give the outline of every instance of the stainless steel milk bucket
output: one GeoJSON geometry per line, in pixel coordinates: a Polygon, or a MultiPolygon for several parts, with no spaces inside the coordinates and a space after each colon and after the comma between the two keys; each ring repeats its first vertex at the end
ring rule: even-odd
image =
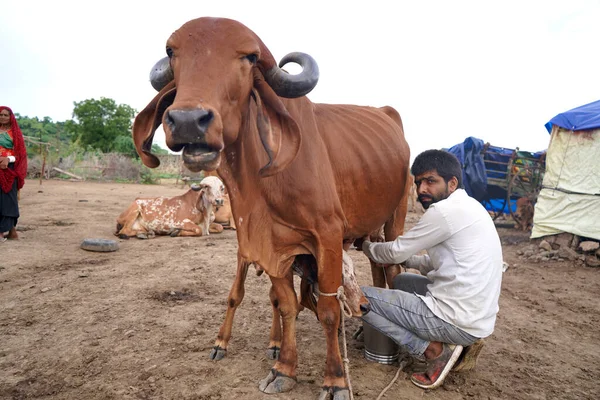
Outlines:
{"type": "Polygon", "coordinates": [[[367,360],[377,362],[383,364],[392,364],[397,361],[398,361],[400,352],[398,345],[391,339],[378,331],[367,323],[363,323],[363,332],[365,348],[364,349],[364,355],[367,360]]]}

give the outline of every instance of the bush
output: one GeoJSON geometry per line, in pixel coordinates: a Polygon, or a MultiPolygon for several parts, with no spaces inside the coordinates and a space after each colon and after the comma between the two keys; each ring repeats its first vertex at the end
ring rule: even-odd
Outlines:
{"type": "MultiPolygon", "coordinates": [[[[129,182],[134,182],[148,184],[155,184],[160,183],[160,179],[175,179],[185,177],[193,179],[200,179],[204,176],[202,172],[193,173],[183,166],[180,155],[176,154],[158,155],[161,163],[157,169],[151,169],[144,166],[140,159],[119,153],[102,153],[95,150],[85,150],[75,144],[69,148],[68,155],[59,156],[51,151],[46,155],[45,178],[63,178],[67,176],[52,169],[55,167],[81,177],[85,180],[95,180],[129,182]]],[[[28,178],[40,178],[43,160],[41,155],[37,154],[28,156],[28,178]]]]}

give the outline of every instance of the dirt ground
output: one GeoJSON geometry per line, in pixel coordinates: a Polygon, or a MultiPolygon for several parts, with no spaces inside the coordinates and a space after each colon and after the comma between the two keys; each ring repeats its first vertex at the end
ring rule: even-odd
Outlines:
{"type": "MultiPolygon", "coordinates": [[[[78,248],[83,238],[113,238],[116,217],[137,196],[174,196],[186,191],[172,184],[148,185],[54,181],[28,181],[21,193],[21,240],[0,243],[0,399],[316,399],[322,382],[325,353],[324,333],[312,312],[300,313],[297,336],[299,357],[298,384],[290,393],[267,396],[258,391],[258,382],[267,375],[273,363],[265,355],[272,311],[268,299],[269,280],[264,276],[248,275],[245,299],[237,313],[227,358],[216,363],[208,357],[224,315],[226,298],[236,269],[236,237],[233,231],[197,238],[158,237],[154,239],[119,241],[120,249],[112,253],[89,252],[78,248]]],[[[383,399],[600,399],[600,270],[570,262],[552,261],[537,263],[520,260],[516,252],[530,246],[528,236],[513,229],[499,228],[508,269],[504,274],[496,331],[487,341],[475,371],[451,375],[440,389],[426,392],[412,385],[403,371],[383,399]]],[[[355,399],[375,399],[392,380],[398,368],[365,361],[362,344],[350,338],[348,348],[355,399]]],[[[369,264],[362,253],[351,250],[360,284],[370,284],[369,264]]],[[[361,325],[359,320],[350,320],[345,327],[348,337],[361,325]]],[[[410,213],[407,223],[414,224],[419,216],[410,213]]]]}

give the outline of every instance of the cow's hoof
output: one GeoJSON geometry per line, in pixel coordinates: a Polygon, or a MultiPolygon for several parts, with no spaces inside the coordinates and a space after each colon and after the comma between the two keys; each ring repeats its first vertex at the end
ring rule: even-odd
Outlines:
{"type": "Polygon", "coordinates": [[[348,389],[336,388],[323,388],[320,393],[318,400],[350,400],[350,393],[348,389]]]}
{"type": "Polygon", "coordinates": [[[176,229],[172,231],[169,234],[170,237],[176,237],[180,234],[181,230],[180,229],[176,229]]]}
{"type": "Polygon", "coordinates": [[[139,239],[145,240],[149,238],[148,237],[147,235],[142,233],[138,233],[137,235],[136,233],[136,237],[139,239]]]}
{"type": "Polygon", "coordinates": [[[214,346],[210,353],[210,356],[209,356],[211,360],[218,361],[222,359],[226,356],[227,352],[227,350],[222,348],[219,346],[214,346]]]}
{"type": "Polygon", "coordinates": [[[296,379],[277,373],[272,369],[269,374],[266,378],[260,381],[259,386],[259,390],[267,394],[280,393],[288,392],[294,387],[296,383],[296,379]]]}
{"type": "Polygon", "coordinates": [[[274,346],[267,349],[266,352],[267,357],[272,360],[278,360],[280,353],[280,347],[274,346]]]}

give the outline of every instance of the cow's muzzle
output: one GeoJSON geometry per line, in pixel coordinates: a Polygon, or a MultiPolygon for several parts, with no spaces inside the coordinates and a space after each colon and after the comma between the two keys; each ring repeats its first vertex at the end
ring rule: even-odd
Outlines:
{"type": "Polygon", "coordinates": [[[184,145],[190,143],[205,143],[206,139],[206,132],[214,119],[214,115],[212,111],[199,108],[188,110],[171,110],[166,113],[165,117],[165,121],[172,136],[174,144],[179,144],[184,145]]]}
{"type": "Polygon", "coordinates": [[[194,172],[202,170],[214,170],[218,166],[220,159],[220,149],[213,148],[206,143],[206,133],[215,118],[213,111],[200,108],[186,110],[174,109],[165,113],[164,122],[170,133],[170,139],[166,141],[170,149],[177,152],[183,150],[182,154],[182,158],[187,168],[194,172]]]}

